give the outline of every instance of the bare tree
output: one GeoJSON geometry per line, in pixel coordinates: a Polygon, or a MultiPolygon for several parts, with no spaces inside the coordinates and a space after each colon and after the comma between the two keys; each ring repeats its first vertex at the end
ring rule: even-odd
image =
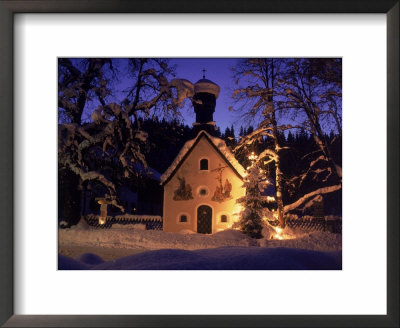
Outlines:
{"type": "Polygon", "coordinates": [[[104,67],[107,63],[112,70],[112,63],[110,59],[103,59],[99,58],[80,60],[74,60],[75,66],[72,59],[64,58],[59,58],[58,101],[58,107],[64,112],[71,123],[80,125],[82,120],[82,115],[88,100],[93,96],[97,96],[100,101],[103,101],[110,91],[107,87],[107,82],[104,77],[104,67]]]}
{"type": "Polygon", "coordinates": [[[232,96],[236,102],[235,107],[242,113],[243,117],[250,117],[259,121],[257,128],[250,134],[243,137],[234,151],[239,152],[245,150],[261,140],[269,137],[273,142],[273,148],[262,150],[258,159],[266,164],[273,162],[275,167],[276,198],[278,207],[278,217],[281,227],[285,227],[284,212],[295,208],[317,194],[332,192],[341,188],[341,167],[334,160],[330,150],[329,143],[324,132],[324,124],[329,126],[329,120],[333,118],[339,134],[341,134],[341,63],[335,59],[261,59],[254,58],[241,61],[234,69],[237,87],[232,96]],[[316,193],[310,192],[300,198],[293,204],[284,206],[282,194],[284,187],[284,181],[281,166],[282,151],[287,148],[282,146],[280,142],[280,134],[289,129],[298,128],[304,129],[312,135],[321,153],[317,155],[317,159],[310,161],[310,168],[302,174],[289,179],[288,183],[295,187],[299,186],[309,174],[313,173],[315,177],[324,175],[325,183],[332,174],[338,178],[338,185],[322,188],[316,193]],[[325,169],[315,168],[322,161],[327,163],[325,169]]]}
{"type": "Polygon", "coordinates": [[[283,191],[283,185],[282,172],[280,166],[280,154],[283,148],[280,144],[279,139],[279,132],[283,131],[290,127],[283,125],[278,126],[276,118],[276,110],[274,104],[276,73],[282,62],[277,59],[258,59],[254,58],[242,61],[234,70],[237,83],[244,80],[245,86],[237,88],[234,92],[233,97],[239,103],[244,102],[242,109],[243,115],[254,118],[259,116],[261,121],[255,131],[241,139],[239,145],[235,148],[235,152],[245,149],[250,145],[265,138],[272,138],[274,147],[271,149],[266,149],[261,152],[258,157],[258,161],[265,161],[264,165],[273,162],[275,167],[275,178],[278,219],[281,227],[285,227],[285,222],[283,212],[284,209],[282,197],[283,191]]]}
{"type": "Polygon", "coordinates": [[[59,111],[64,111],[69,121],[59,125],[59,145],[58,150],[59,166],[70,170],[79,178],[81,182],[96,181],[105,187],[114,200],[113,204],[123,209],[115,198],[118,183],[139,177],[143,172],[137,167],[144,167],[147,171],[147,165],[144,153],[147,146],[147,133],[141,130],[140,121],[158,111],[164,114],[170,113],[177,114],[184,98],[193,96],[193,87],[189,81],[175,79],[167,80],[173,73],[166,59],[150,59],[126,59],[120,69],[129,79],[129,87],[124,94],[119,90],[112,90],[109,78],[113,76],[113,60],[105,59],[90,59],[75,63],[68,59],[60,59],[59,68],[60,72],[59,85],[59,111]],[[90,111],[91,122],[82,123],[82,116],[85,111],[90,111]],[[90,108],[88,104],[89,100],[98,104],[97,108],[90,108]],[[115,101],[123,95],[122,99],[115,101]]]}
{"type": "Polygon", "coordinates": [[[313,137],[328,164],[332,174],[335,174],[341,181],[342,173],[341,167],[334,161],[329,144],[325,136],[322,125],[323,120],[329,113],[335,120],[338,132],[341,135],[341,61],[338,59],[294,59],[290,60],[286,60],[287,67],[282,71],[277,82],[281,89],[280,96],[276,103],[279,109],[304,113],[306,118],[301,124],[313,137]]]}

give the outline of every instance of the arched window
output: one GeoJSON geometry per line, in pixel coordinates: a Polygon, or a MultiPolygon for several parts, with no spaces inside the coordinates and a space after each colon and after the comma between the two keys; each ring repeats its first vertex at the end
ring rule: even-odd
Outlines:
{"type": "Polygon", "coordinates": [[[220,219],[221,223],[227,223],[228,221],[228,216],[224,214],[220,216],[220,219]]]}
{"type": "Polygon", "coordinates": [[[191,222],[191,217],[189,213],[185,212],[181,212],[177,214],[176,219],[176,223],[179,224],[187,225],[188,224],[191,222]]]}
{"type": "Polygon", "coordinates": [[[187,215],[183,214],[181,216],[180,214],[179,221],[179,222],[183,223],[187,223],[188,222],[188,218],[187,215]]]}
{"type": "Polygon", "coordinates": [[[203,159],[200,160],[200,170],[208,170],[208,159],[203,158],[203,159]]]}

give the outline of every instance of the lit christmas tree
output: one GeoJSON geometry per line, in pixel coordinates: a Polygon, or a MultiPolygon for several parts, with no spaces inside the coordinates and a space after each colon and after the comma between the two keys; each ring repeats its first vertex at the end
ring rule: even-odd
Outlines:
{"type": "Polygon", "coordinates": [[[268,210],[264,207],[266,205],[268,197],[262,196],[261,193],[270,183],[265,174],[265,171],[261,169],[259,161],[257,161],[257,157],[253,152],[249,157],[251,164],[247,169],[247,174],[244,180],[244,186],[246,189],[246,195],[238,199],[237,202],[242,205],[243,209],[240,214],[239,225],[241,231],[249,236],[253,238],[262,238],[263,221],[263,217],[268,210]]]}

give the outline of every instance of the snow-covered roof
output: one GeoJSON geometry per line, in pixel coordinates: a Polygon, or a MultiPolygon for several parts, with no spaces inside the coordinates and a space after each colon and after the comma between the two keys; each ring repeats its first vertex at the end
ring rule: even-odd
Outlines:
{"type": "Polygon", "coordinates": [[[220,87],[218,85],[211,81],[207,79],[201,79],[195,83],[194,86],[194,92],[197,93],[209,93],[214,94],[217,99],[220,91],[220,87]]]}
{"type": "Polygon", "coordinates": [[[245,170],[242,166],[236,159],[226,144],[222,139],[212,136],[202,129],[195,138],[191,140],[187,141],[178,154],[173,162],[170,166],[161,177],[161,184],[165,184],[174,174],[186,157],[194,147],[200,139],[201,137],[205,137],[214,147],[222,156],[226,161],[242,179],[245,175],[245,170]]]}

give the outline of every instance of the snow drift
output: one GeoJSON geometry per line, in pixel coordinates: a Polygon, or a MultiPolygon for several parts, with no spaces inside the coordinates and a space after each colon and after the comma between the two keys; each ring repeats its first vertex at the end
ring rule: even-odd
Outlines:
{"type": "Polygon", "coordinates": [[[70,229],[59,229],[59,247],[66,245],[74,245],[117,248],[133,249],[142,248],[149,250],[164,249],[180,249],[191,250],[224,247],[225,246],[239,246],[243,247],[254,246],[273,248],[282,247],[298,248],[319,251],[341,251],[342,239],[341,234],[335,234],[321,231],[309,233],[302,231],[297,231],[297,237],[293,239],[276,240],[262,239],[257,240],[249,237],[239,231],[230,229],[210,235],[191,233],[176,233],[153,230],[145,230],[133,229],[128,225],[125,226],[121,225],[112,229],[97,229],[78,224],[70,229]]]}
{"type": "Polygon", "coordinates": [[[341,252],[320,252],[300,249],[280,248],[238,247],[221,247],[221,248],[190,251],[178,249],[169,249],[150,251],[91,266],[84,264],[61,255],[59,257],[59,270],[83,270],[87,269],[100,270],[340,270],[342,267],[341,256],[341,252]]]}

